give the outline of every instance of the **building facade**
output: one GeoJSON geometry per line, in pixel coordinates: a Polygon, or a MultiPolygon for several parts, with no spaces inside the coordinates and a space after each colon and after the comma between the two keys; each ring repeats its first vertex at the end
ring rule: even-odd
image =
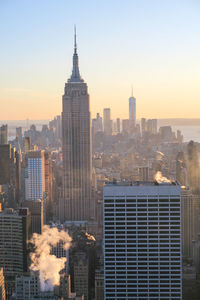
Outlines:
{"type": "Polygon", "coordinates": [[[43,204],[43,200],[39,199],[35,200],[27,200],[22,202],[22,207],[28,207],[31,214],[31,236],[34,232],[35,233],[41,234],[43,230],[44,221],[43,204]]]}
{"type": "Polygon", "coordinates": [[[181,208],[180,185],[173,183],[141,182],[108,184],[104,186],[104,287],[104,300],[113,299],[117,300],[128,299],[182,299],[182,274],[181,241],[181,208]]]}
{"type": "Polygon", "coordinates": [[[75,35],[75,40],[73,60],[73,67],[72,74],[65,86],[65,91],[63,97],[62,124],[62,139],[63,161],[63,169],[64,173],[63,184],[64,189],[63,192],[63,199],[60,203],[60,211],[62,214],[60,217],[61,221],[72,220],[91,220],[94,216],[94,206],[91,200],[91,179],[92,181],[91,172],[92,157],[91,146],[91,135],[90,116],[89,97],[87,85],[81,77],[79,71],[76,38],[76,33],[75,35]]]}
{"type": "Polygon", "coordinates": [[[96,134],[96,133],[104,131],[103,130],[103,123],[102,118],[99,113],[97,113],[96,118],[92,120],[92,126],[93,136],[97,135],[96,134]]]}
{"type": "Polygon", "coordinates": [[[87,256],[84,252],[80,251],[76,253],[73,258],[74,260],[74,288],[77,295],[78,296],[84,295],[84,300],[88,300],[89,298],[89,262],[87,256]]]}
{"type": "Polygon", "coordinates": [[[111,112],[110,108],[104,108],[103,113],[103,117],[104,129],[104,133],[107,135],[112,135],[112,127],[111,112]]]}
{"type": "Polygon", "coordinates": [[[0,145],[3,145],[8,144],[8,126],[6,125],[2,125],[0,128],[0,145]]]}
{"type": "Polygon", "coordinates": [[[43,150],[41,151],[29,151],[27,154],[27,168],[28,178],[25,179],[25,196],[26,200],[31,200],[44,199],[45,193],[45,163],[44,152],[43,150]]]}
{"type": "Polygon", "coordinates": [[[182,207],[182,248],[183,258],[186,259],[193,259],[194,242],[198,242],[199,236],[199,221],[200,209],[199,205],[200,201],[200,196],[192,194],[191,190],[189,188],[183,187],[182,190],[182,195],[181,199],[182,207]]]}
{"type": "Polygon", "coordinates": [[[0,268],[0,299],[2,300],[6,300],[5,286],[4,279],[3,268],[0,268]]]}
{"type": "Polygon", "coordinates": [[[10,183],[11,172],[10,168],[11,164],[10,159],[11,161],[11,145],[6,145],[0,145],[0,168],[1,172],[0,173],[0,185],[1,185],[5,184],[10,183]]]}
{"type": "Polygon", "coordinates": [[[28,271],[28,264],[27,260],[28,252],[28,242],[30,238],[30,234],[31,220],[30,215],[28,209],[21,208],[18,213],[12,209],[7,209],[1,212],[0,213],[0,267],[3,267],[5,280],[6,294],[8,298],[12,294],[15,289],[15,276],[23,273],[28,271]]]}
{"type": "Polygon", "coordinates": [[[95,272],[95,300],[103,300],[104,298],[104,272],[103,268],[101,269],[97,269],[95,272]]]}
{"type": "Polygon", "coordinates": [[[136,98],[132,96],[129,99],[129,121],[130,131],[133,131],[136,126],[136,98]]]}

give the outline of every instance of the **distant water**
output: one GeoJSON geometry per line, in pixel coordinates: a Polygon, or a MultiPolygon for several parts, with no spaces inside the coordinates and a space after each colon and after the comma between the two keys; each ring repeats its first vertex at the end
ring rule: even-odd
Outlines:
{"type": "Polygon", "coordinates": [[[184,142],[190,142],[188,141],[192,140],[196,142],[200,142],[200,125],[196,126],[191,126],[187,125],[189,126],[172,126],[173,131],[175,131],[180,130],[182,133],[184,137],[184,142]]]}

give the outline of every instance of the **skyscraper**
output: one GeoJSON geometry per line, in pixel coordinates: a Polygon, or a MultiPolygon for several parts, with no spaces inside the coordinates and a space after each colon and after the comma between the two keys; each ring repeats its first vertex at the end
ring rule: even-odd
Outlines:
{"type": "Polygon", "coordinates": [[[103,130],[103,125],[102,118],[99,113],[97,113],[96,118],[92,120],[92,125],[93,135],[95,136],[97,132],[102,132],[103,130]]]}
{"type": "Polygon", "coordinates": [[[3,145],[0,144],[0,179],[0,185],[10,183],[11,172],[10,168],[11,162],[10,163],[11,157],[11,145],[7,144],[3,145]]]}
{"type": "Polygon", "coordinates": [[[28,178],[25,179],[25,196],[26,200],[31,200],[44,199],[45,191],[45,167],[44,150],[40,151],[29,151],[27,154],[27,166],[28,178]]]}
{"type": "Polygon", "coordinates": [[[103,113],[104,130],[104,133],[107,135],[112,135],[112,127],[111,112],[110,108],[104,108],[103,113]]]}
{"type": "Polygon", "coordinates": [[[191,190],[190,189],[183,186],[182,189],[181,206],[182,204],[182,248],[183,258],[190,259],[194,258],[193,257],[193,251],[194,243],[198,241],[199,231],[199,220],[200,210],[199,205],[200,199],[199,195],[192,194],[191,190]]]}
{"type": "Polygon", "coordinates": [[[120,118],[118,118],[116,119],[117,129],[117,133],[120,133],[121,129],[121,125],[120,118]]]}
{"type": "Polygon", "coordinates": [[[63,97],[62,126],[62,139],[63,161],[63,168],[64,174],[63,183],[64,191],[63,195],[64,197],[63,201],[60,201],[60,212],[63,212],[60,216],[61,221],[70,220],[89,220],[94,217],[94,208],[91,199],[91,160],[92,156],[91,147],[91,134],[90,119],[89,96],[87,88],[87,85],[81,77],[79,71],[76,37],[76,33],[75,31],[74,44],[73,67],[72,74],[65,85],[65,89],[63,97]]]}
{"type": "Polygon", "coordinates": [[[180,186],[175,183],[141,182],[131,182],[111,183],[104,186],[104,260],[105,300],[112,299],[118,300],[127,299],[169,299],[182,299],[181,240],[181,207],[180,186]]]}
{"type": "Polygon", "coordinates": [[[131,96],[129,99],[129,122],[130,132],[133,132],[136,126],[136,99],[137,98],[133,97],[133,92],[131,96]]]}
{"type": "Polygon", "coordinates": [[[8,144],[8,126],[6,125],[2,125],[0,128],[0,145],[3,145],[8,144]]]}
{"type": "Polygon", "coordinates": [[[41,234],[43,230],[44,220],[43,205],[43,200],[38,199],[36,200],[31,200],[23,201],[21,205],[23,207],[24,207],[28,208],[31,214],[31,236],[33,233],[37,233],[41,234]]]}
{"type": "MultiPolygon", "coordinates": [[[[28,208],[20,208],[18,213],[11,209],[7,209],[1,212],[0,213],[0,267],[3,267],[4,271],[5,280],[5,284],[7,296],[11,295],[15,288],[15,276],[21,274],[28,271],[28,263],[27,259],[28,255],[28,242],[30,238],[31,217],[28,208]]],[[[10,299],[9,297],[6,299],[10,299]]]]}

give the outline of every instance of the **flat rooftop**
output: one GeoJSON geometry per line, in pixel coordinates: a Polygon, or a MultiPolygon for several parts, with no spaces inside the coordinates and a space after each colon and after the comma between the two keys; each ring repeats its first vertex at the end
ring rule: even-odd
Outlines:
{"type": "Polygon", "coordinates": [[[151,187],[154,186],[180,186],[180,184],[176,181],[164,181],[160,182],[155,180],[153,181],[121,181],[117,181],[113,180],[115,181],[105,181],[104,186],[137,186],[151,187]]]}

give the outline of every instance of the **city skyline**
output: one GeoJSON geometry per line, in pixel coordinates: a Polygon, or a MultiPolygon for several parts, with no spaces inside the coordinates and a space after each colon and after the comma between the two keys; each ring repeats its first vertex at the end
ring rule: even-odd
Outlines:
{"type": "Polygon", "coordinates": [[[36,299],[69,300],[126,300],[130,299],[159,300],[184,300],[199,299],[200,281],[200,87],[199,1],[177,0],[161,1],[157,0],[93,1],[80,1],[20,0],[2,1],[0,3],[1,18],[0,23],[1,49],[0,67],[0,300],[32,300],[36,299]]]}
{"type": "Polygon", "coordinates": [[[111,118],[128,118],[128,99],[131,95],[131,87],[133,83],[134,90],[133,94],[137,99],[137,117],[164,118],[181,117],[198,118],[199,102],[200,89],[198,85],[199,69],[198,55],[200,46],[197,37],[200,22],[198,18],[199,4],[195,1],[190,2],[184,1],[169,1],[159,6],[159,1],[146,2],[127,1],[122,5],[113,1],[97,3],[84,2],[76,1],[77,6],[60,1],[59,5],[45,1],[41,2],[37,1],[28,4],[24,1],[13,1],[12,4],[4,3],[0,4],[3,13],[1,30],[2,36],[2,54],[0,59],[2,67],[0,73],[0,98],[1,108],[0,119],[4,120],[17,119],[51,119],[56,115],[61,113],[61,96],[63,92],[62,82],[66,81],[67,75],[71,71],[70,58],[72,54],[71,46],[73,37],[72,32],[74,24],[77,23],[79,53],[81,60],[81,74],[89,84],[92,118],[98,111],[102,115],[103,108],[111,107],[111,118]],[[112,8],[113,14],[109,13],[112,8]]]}

